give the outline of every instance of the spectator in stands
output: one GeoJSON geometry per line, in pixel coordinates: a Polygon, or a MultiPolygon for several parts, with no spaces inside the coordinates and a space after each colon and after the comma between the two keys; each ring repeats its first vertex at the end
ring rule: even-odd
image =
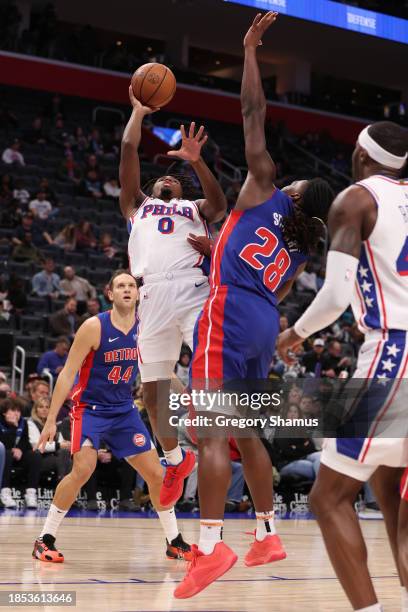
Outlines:
{"type": "Polygon", "coordinates": [[[89,196],[95,198],[101,198],[103,194],[102,193],[102,183],[99,177],[97,172],[95,170],[91,170],[87,172],[84,182],[83,189],[84,195],[89,196]]]}
{"type": "Polygon", "coordinates": [[[97,246],[97,242],[92,230],[90,222],[86,220],[81,220],[78,224],[75,232],[76,248],[79,250],[89,249],[93,249],[97,246]]]}
{"type": "Polygon", "coordinates": [[[64,108],[64,104],[62,99],[58,93],[55,93],[47,105],[44,110],[45,115],[51,118],[64,117],[65,113],[64,108]]]}
{"type": "Polygon", "coordinates": [[[117,199],[121,196],[120,195],[121,190],[119,186],[118,181],[116,178],[112,177],[104,183],[103,188],[105,195],[110,198],[117,199]]]}
{"type": "Polygon", "coordinates": [[[14,112],[9,109],[5,104],[0,109],[0,129],[4,131],[7,139],[9,135],[9,131],[14,131],[18,126],[18,121],[17,117],[14,112]]]}
{"type": "Polygon", "coordinates": [[[350,357],[342,357],[342,345],[337,340],[333,340],[329,343],[327,352],[323,355],[322,362],[322,374],[327,377],[336,378],[342,370],[347,370],[351,364],[350,357]]]}
{"type": "Polygon", "coordinates": [[[47,134],[43,124],[43,120],[41,116],[36,116],[32,122],[30,129],[26,131],[24,139],[27,142],[31,144],[46,144],[47,140],[47,134]]]}
{"type": "Polygon", "coordinates": [[[66,300],[64,307],[52,314],[49,318],[50,329],[53,336],[67,336],[71,341],[74,337],[79,324],[79,318],[77,312],[77,300],[71,297],[66,300]]]}
{"type": "Polygon", "coordinates": [[[49,383],[39,377],[36,373],[31,373],[31,382],[27,386],[28,393],[29,397],[29,402],[26,409],[24,409],[24,416],[29,417],[35,402],[43,398],[49,398],[50,394],[50,390],[49,383]]]}
{"type": "Polygon", "coordinates": [[[87,301],[87,310],[80,318],[80,325],[86,320],[91,317],[97,315],[100,311],[100,306],[99,302],[97,298],[92,298],[87,301]]]}
{"type": "Polygon", "coordinates": [[[288,395],[287,402],[287,404],[292,406],[293,405],[299,406],[302,396],[302,391],[300,387],[295,385],[291,385],[288,395]]]}
{"type": "Polygon", "coordinates": [[[23,188],[23,184],[21,179],[17,179],[12,193],[13,198],[17,200],[22,207],[26,208],[28,203],[30,199],[30,194],[27,189],[23,188]]]}
{"type": "Polygon", "coordinates": [[[104,148],[100,134],[99,129],[97,128],[93,128],[90,134],[88,139],[89,145],[89,150],[96,156],[102,156],[104,152],[104,148]]]}
{"type": "MultiPolygon", "coordinates": [[[[289,479],[292,481],[304,481],[313,482],[316,478],[320,465],[321,451],[317,451],[313,440],[309,437],[299,438],[276,437],[274,441],[274,448],[277,452],[278,457],[278,468],[281,479],[289,479]]],[[[294,416],[289,417],[290,418],[299,418],[294,416]]]]}
{"type": "Polygon", "coordinates": [[[46,195],[44,191],[39,191],[36,198],[31,201],[29,205],[29,210],[33,212],[34,216],[41,221],[45,221],[52,215],[53,209],[51,203],[46,199],[46,195]]]}
{"type": "Polygon", "coordinates": [[[54,245],[66,251],[71,251],[75,250],[76,246],[75,234],[76,230],[76,226],[73,224],[68,224],[60,231],[54,239],[54,245]]]}
{"type": "Polygon", "coordinates": [[[322,372],[322,365],[323,355],[325,348],[325,341],[321,338],[316,338],[313,343],[313,347],[312,350],[308,351],[303,355],[301,359],[301,363],[304,368],[305,373],[313,374],[316,377],[320,377],[322,372]]]}
{"type": "Polygon", "coordinates": [[[15,234],[12,239],[13,244],[17,245],[22,243],[24,237],[27,232],[31,233],[33,244],[37,247],[42,247],[53,244],[52,238],[48,232],[43,229],[34,218],[34,214],[30,211],[22,217],[20,227],[17,228],[15,234]]]}
{"type": "Polygon", "coordinates": [[[176,365],[175,370],[176,376],[181,380],[185,387],[187,387],[189,380],[189,368],[191,359],[189,353],[183,352],[180,356],[179,360],[176,365]]]}
{"type": "Polygon", "coordinates": [[[87,156],[86,165],[84,169],[86,175],[89,171],[93,171],[97,172],[98,176],[101,176],[101,172],[97,156],[95,154],[91,154],[87,156]]]}
{"type": "MultiPolygon", "coordinates": [[[[69,441],[65,441],[60,432],[58,432],[55,440],[46,444],[43,453],[41,453],[41,462],[40,473],[55,471],[59,482],[70,470],[71,465],[70,456],[70,447],[71,445],[69,441]]],[[[38,444],[41,432],[44,426],[48,415],[50,404],[49,398],[41,398],[34,403],[28,423],[28,431],[29,441],[33,450],[38,444]]]]}
{"type": "Polygon", "coordinates": [[[315,294],[317,291],[317,276],[310,263],[308,262],[306,268],[299,276],[296,280],[296,286],[297,290],[303,293],[308,292],[315,294]]]}
{"type": "Polygon", "coordinates": [[[56,379],[66,363],[68,353],[70,346],[69,340],[65,337],[61,337],[56,340],[54,349],[46,352],[39,359],[37,366],[37,373],[41,376],[45,370],[50,372],[54,379],[56,379]]]}
{"type": "Polygon", "coordinates": [[[317,402],[315,402],[313,397],[304,393],[299,404],[300,413],[303,418],[310,418],[319,416],[320,408],[320,404],[317,402]]]}
{"type": "Polygon", "coordinates": [[[72,266],[66,266],[64,269],[64,277],[60,284],[62,289],[65,294],[76,299],[80,306],[79,310],[84,311],[88,299],[97,297],[95,288],[91,285],[87,279],[76,275],[75,270],[72,266]]]}
{"type": "Polygon", "coordinates": [[[11,273],[9,279],[8,283],[7,290],[8,299],[11,304],[12,308],[12,312],[17,315],[21,314],[27,305],[27,293],[25,283],[25,281],[19,277],[14,273],[11,273]]]}
{"type": "Polygon", "coordinates": [[[49,183],[49,179],[47,177],[43,177],[40,179],[38,191],[44,192],[46,200],[47,200],[53,205],[57,202],[57,198],[55,192],[51,188],[49,183]]]}
{"type": "Polygon", "coordinates": [[[103,293],[99,294],[98,296],[98,300],[100,304],[100,308],[101,312],[103,312],[111,309],[112,307],[112,303],[109,298],[109,284],[106,284],[103,289],[103,293]]]}
{"type": "Polygon", "coordinates": [[[103,254],[109,258],[113,258],[117,252],[117,248],[112,244],[112,237],[109,232],[105,232],[100,235],[99,249],[103,254]]]}
{"type": "Polygon", "coordinates": [[[9,174],[5,174],[1,177],[0,192],[0,203],[3,205],[12,199],[13,195],[13,177],[9,174]]]}
{"type": "Polygon", "coordinates": [[[228,213],[235,206],[237,199],[241,189],[241,185],[240,181],[233,181],[227,189],[225,193],[226,199],[227,197],[228,209],[228,213]]]}
{"type": "Polygon", "coordinates": [[[56,119],[53,127],[50,131],[50,141],[55,144],[62,147],[69,140],[69,136],[65,127],[63,116],[59,115],[56,119]]]}
{"type": "Polygon", "coordinates": [[[57,172],[57,176],[64,180],[70,179],[76,185],[80,184],[82,176],[81,166],[75,161],[74,156],[72,151],[69,147],[65,147],[64,158],[57,172]]]}
{"type": "Polygon", "coordinates": [[[9,147],[5,149],[2,155],[2,161],[6,164],[12,164],[20,166],[24,166],[25,164],[24,158],[20,150],[20,141],[16,138],[13,143],[9,147]]]}
{"type": "Polygon", "coordinates": [[[55,273],[55,261],[49,257],[45,259],[43,266],[43,271],[36,273],[32,279],[32,288],[33,294],[39,297],[47,297],[57,299],[61,291],[59,274],[55,273]]]}
{"type": "Polygon", "coordinates": [[[11,396],[12,393],[10,385],[5,381],[1,382],[0,383],[0,399],[5,399],[11,396]]]}
{"type": "Polygon", "coordinates": [[[68,141],[70,145],[75,151],[82,152],[87,150],[89,145],[88,140],[86,136],[82,127],[78,125],[74,133],[70,135],[68,141]]]}
{"type": "Polygon", "coordinates": [[[280,318],[280,332],[285,331],[289,326],[289,321],[287,316],[285,315],[281,315],[280,318]]]}
{"type": "Polygon", "coordinates": [[[12,255],[12,260],[19,262],[28,262],[41,263],[43,259],[41,251],[33,244],[32,240],[32,236],[31,232],[26,232],[23,237],[20,244],[16,245],[13,250],[12,255]]]}
{"type": "Polygon", "coordinates": [[[41,456],[38,451],[34,452],[29,442],[27,421],[22,417],[22,409],[20,400],[8,398],[2,402],[0,410],[0,440],[4,445],[6,449],[5,463],[0,497],[2,502],[6,508],[16,508],[16,502],[12,498],[10,485],[12,468],[18,467],[23,468],[23,472],[27,477],[27,485],[25,493],[25,501],[27,508],[37,508],[37,490],[40,476],[41,456]]]}
{"type": "Polygon", "coordinates": [[[13,229],[18,227],[21,223],[23,212],[20,204],[17,199],[13,198],[2,206],[1,217],[0,225],[4,228],[9,228],[13,229]]]}
{"type": "Polygon", "coordinates": [[[4,302],[3,300],[0,300],[0,326],[2,323],[4,324],[9,322],[11,318],[11,314],[5,309],[4,302]]]}

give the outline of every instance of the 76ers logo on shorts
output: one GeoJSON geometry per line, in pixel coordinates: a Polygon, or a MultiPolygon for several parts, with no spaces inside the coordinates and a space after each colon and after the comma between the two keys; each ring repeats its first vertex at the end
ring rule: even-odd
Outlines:
{"type": "Polygon", "coordinates": [[[133,436],[133,443],[138,447],[143,447],[146,443],[146,439],[144,435],[139,433],[133,436]]]}

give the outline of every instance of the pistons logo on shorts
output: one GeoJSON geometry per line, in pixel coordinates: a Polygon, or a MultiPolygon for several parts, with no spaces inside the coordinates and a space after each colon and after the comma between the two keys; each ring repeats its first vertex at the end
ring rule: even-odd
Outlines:
{"type": "Polygon", "coordinates": [[[144,435],[139,433],[133,436],[133,440],[134,444],[138,447],[143,447],[146,443],[146,439],[144,435]]]}

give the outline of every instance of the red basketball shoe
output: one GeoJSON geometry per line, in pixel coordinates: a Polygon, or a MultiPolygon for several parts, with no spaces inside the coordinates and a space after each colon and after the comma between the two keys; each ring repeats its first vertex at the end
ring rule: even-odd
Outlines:
{"type": "Polygon", "coordinates": [[[42,538],[37,539],[34,544],[34,548],[32,554],[33,558],[46,562],[59,563],[64,562],[64,557],[62,553],[55,548],[55,537],[49,534],[45,534],[42,538]]]}
{"type": "Polygon", "coordinates": [[[186,451],[182,450],[183,456],[183,460],[177,465],[167,465],[165,474],[160,492],[160,504],[165,507],[174,505],[182,495],[183,490],[184,480],[193,471],[195,464],[195,454],[191,451],[186,451]]]}
{"type": "Polygon", "coordinates": [[[213,553],[206,555],[200,551],[196,545],[192,545],[192,550],[193,558],[189,565],[186,575],[181,583],[177,587],[174,592],[174,598],[189,598],[195,595],[204,589],[228,571],[236,562],[238,558],[236,554],[223,542],[216,543],[213,553]]]}
{"type": "Polygon", "coordinates": [[[255,566],[285,559],[287,555],[283,547],[279,535],[267,535],[261,542],[255,539],[245,557],[244,562],[246,566],[255,566]]]}

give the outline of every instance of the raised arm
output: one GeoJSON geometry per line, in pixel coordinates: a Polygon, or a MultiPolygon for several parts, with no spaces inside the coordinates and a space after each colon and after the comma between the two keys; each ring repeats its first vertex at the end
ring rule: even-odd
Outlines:
{"type": "Polygon", "coordinates": [[[119,176],[121,185],[120,204],[120,208],[123,216],[128,219],[134,209],[138,207],[146,197],[142,192],[140,183],[141,179],[140,166],[138,151],[141,138],[141,127],[145,115],[153,112],[153,109],[142,105],[135,97],[131,85],[129,88],[129,96],[133,108],[131,116],[127,124],[123,134],[121,146],[121,155],[119,171],[119,176]]]}
{"type": "Polygon", "coordinates": [[[289,363],[288,351],[300,344],[309,336],[334,323],[349,305],[352,298],[359,260],[362,241],[368,238],[375,224],[377,215],[375,202],[367,190],[359,186],[352,186],[341,193],[334,202],[330,210],[328,222],[331,244],[327,259],[326,276],[323,286],[311,304],[293,327],[279,335],[277,347],[278,351],[283,359],[289,363]]]}
{"type": "Polygon", "coordinates": [[[245,147],[245,152],[249,176],[263,191],[270,189],[276,176],[276,170],[275,165],[266,148],[265,130],[266,101],[263,89],[256,53],[258,46],[262,45],[261,37],[277,17],[277,13],[269,12],[263,16],[259,13],[255,18],[244,39],[244,48],[245,52],[244,67],[241,89],[241,107],[243,119],[245,147]]]}
{"type": "Polygon", "coordinates": [[[52,442],[56,433],[56,422],[57,416],[61,407],[68,396],[73,386],[75,378],[82,364],[86,357],[92,349],[97,349],[100,342],[100,323],[97,317],[92,317],[83,323],[77,332],[66,362],[58,377],[52,397],[50,408],[46,423],[42,431],[37,447],[41,451],[43,451],[47,442],[52,442]]]}
{"type": "Polygon", "coordinates": [[[182,142],[180,150],[169,151],[167,155],[188,161],[192,166],[200,182],[205,198],[201,199],[196,202],[202,214],[207,221],[212,223],[223,219],[225,215],[227,207],[227,202],[224,194],[217,180],[201,156],[201,150],[208,138],[204,133],[204,126],[200,127],[195,135],[195,122],[192,122],[190,126],[188,136],[185,131],[184,125],[179,126],[182,136],[182,142]]]}

